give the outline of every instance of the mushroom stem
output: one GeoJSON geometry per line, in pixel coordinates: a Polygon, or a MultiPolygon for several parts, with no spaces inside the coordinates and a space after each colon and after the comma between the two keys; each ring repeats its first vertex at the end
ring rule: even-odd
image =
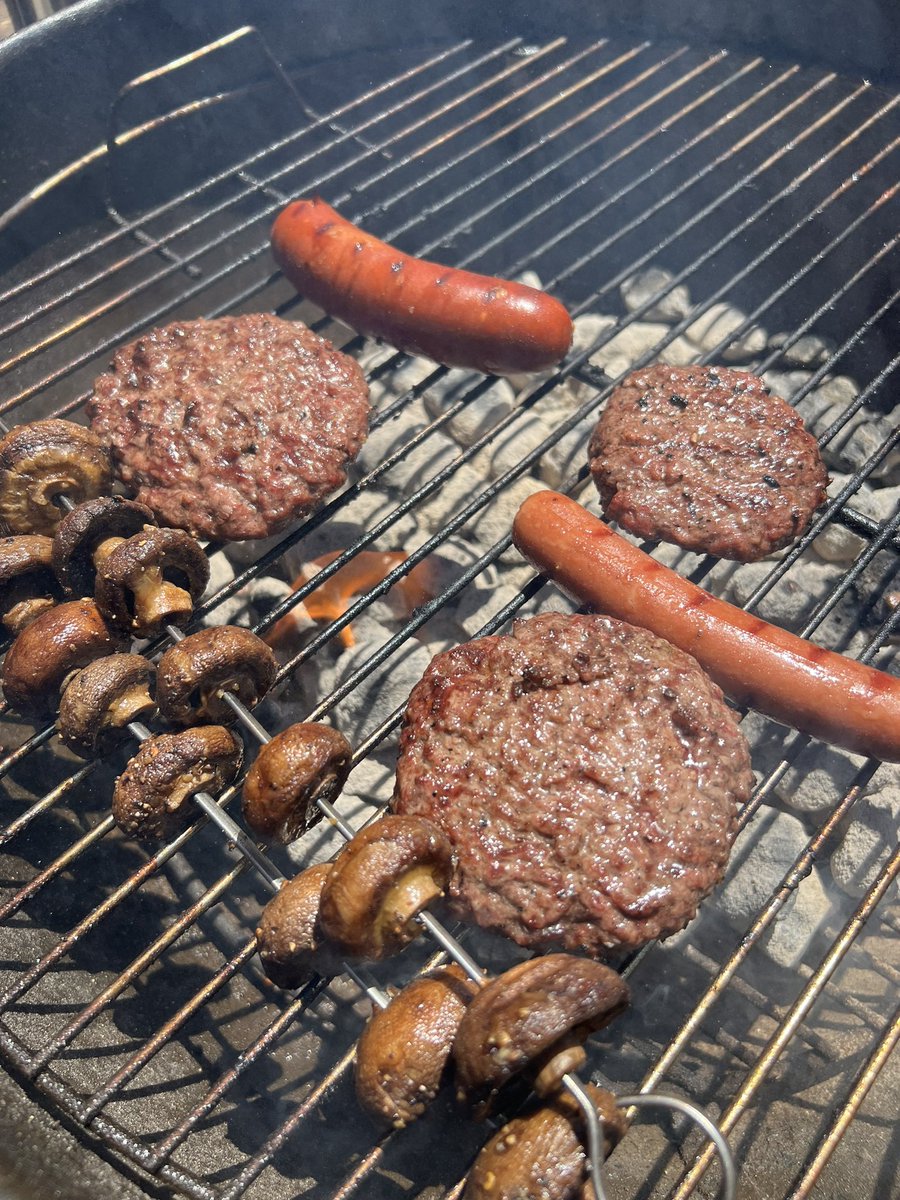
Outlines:
{"type": "Polygon", "coordinates": [[[544,1060],[535,1061],[536,1070],[533,1081],[535,1091],[541,1096],[547,1096],[558,1090],[565,1076],[580,1069],[588,1061],[582,1040],[577,1034],[571,1033],[554,1045],[544,1060]]]}
{"type": "Polygon", "coordinates": [[[43,613],[54,607],[56,602],[50,598],[31,598],[22,600],[11,606],[2,619],[2,623],[11,635],[15,636],[34,620],[43,613]]]}
{"type": "Polygon", "coordinates": [[[385,895],[382,909],[378,922],[378,935],[382,940],[397,938],[421,911],[444,894],[433,868],[420,864],[400,876],[385,895]]]}
{"type": "Polygon", "coordinates": [[[143,626],[155,627],[177,619],[187,620],[193,610],[193,603],[190,593],[165,579],[160,567],[152,567],[146,569],[136,581],[133,588],[135,613],[143,626]]]}
{"type": "Polygon", "coordinates": [[[123,544],[127,539],[120,536],[112,536],[105,539],[95,547],[91,556],[95,566],[99,567],[119,545],[123,544]]]}

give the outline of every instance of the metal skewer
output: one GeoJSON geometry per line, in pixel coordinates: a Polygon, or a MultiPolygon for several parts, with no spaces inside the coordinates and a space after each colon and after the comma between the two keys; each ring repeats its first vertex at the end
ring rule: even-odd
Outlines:
{"type": "MultiPolygon", "coordinates": [[[[736,1168],[727,1141],[707,1115],[688,1101],[657,1092],[616,1099],[618,1107],[657,1105],[681,1111],[697,1123],[711,1140],[723,1166],[720,1200],[734,1200],[736,1189],[736,1168]]],[[[200,809],[222,832],[255,869],[274,894],[287,881],[267,856],[235,820],[206,792],[196,792],[193,797],[200,809]]],[[[582,1110],[586,1125],[588,1169],[596,1200],[607,1200],[603,1176],[604,1150],[603,1127],[596,1108],[580,1080],[568,1071],[560,1080],[582,1110]]],[[[431,913],[423,912],[415,917],[421,927],[449,954],[476,984],[483,985],[488,976],[450,932],[431,913]]],[[[243,726],[264,746],[273,737],[237,697],[225,691],[219,691],[220,696],[243,726]]],[[[383,989],[368,983],[352,966],[343,963],[344,970],[369,996],[380,1009],[387,1006],[389,998],[383,989]]],[[[316,805],[348,842],[356,834],[327,799],[318,798],[316,805]]],[[[139,743],[153,736],[143,722],[133,721],[126,726],[139,743]]],[[[167,624],[164,631],[175,644],[185,639],[185,634],[176,626],[167,624]]],[[[75,507],[66,495],[60,495],[57,502],[67,513],[75,507]]],[[[0,418],[0,429],[6,429],[5,423],[0,418]]]]}

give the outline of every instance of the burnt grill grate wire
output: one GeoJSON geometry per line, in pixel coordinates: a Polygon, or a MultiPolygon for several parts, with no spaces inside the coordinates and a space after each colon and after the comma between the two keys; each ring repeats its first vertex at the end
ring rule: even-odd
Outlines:
{"type": "MultiPolygon", "coordinates": [[[[443,469],[429,477],[304,586],[270,611],[257,629],[267,629],[367,545],[373,544],[569,379],[578,381],[588,398],[540,444],[460,508],[437,534],[315,636],[280,672],[289,678],[375,600],[524,475],[559,438],[600,407],[616,381],[594,371],[588,359],[682,281],[695,285],[700,303],[638,360],[649,363],[703,312],[747,283],[758,298],[741,327],[704,356],[710,361],[790,294],[794,305],[786,347],[852,300],[897,246],[883,218],[897,185],[883,186],[898,139],[890,135],[898,98],[830,75],[725,55],[602,42],[575,48],[559,40],[530,51],[513,41],[479,54],[466,43],[440,51],[135,219],[123,218],[65,257],[7,288],[0,301],[24,306],[0,331],[9,342],[0,369],[10,392],[0,410],[22,420],[40,411],[75,412],[86,398],[80,383],[112,347],[176,312],[219,315],[259,298],[283,314],[298,312],[266,267],[263,228],[284,196],[324,187],[353,216],[421,253],[436,253],[448,242],[460,247],[459,262],[511,274],[533,265],[576,312],[595,311],[632,273],[672,252],[677,268],[672,282],[571,358],[443,469]],[[829,255],[847,263],[840,283],[823,296],[811,286],[829,255]],[[828,233],[798,262],[790,246],[811,228],[828,233]],[[222,231],[214,223],[253,200],[260,206],[222,231]],[[515,220],[504,215],[522,197],[532,201],[515,220]],[[218,187],[237,183],[239,189],[216,199],[218,187]],[[602,286],[584,285],[586,269],[602,286]],[[786,269],[771,268],[783,251],[786,269]]],[[[230,1056],[226,1046],[199,1086],[170,1082],[185,1102],[157,1135],[145,1113],[135,1129],[127,1107],[144,1070],[166,1054],[234,983],[253,975],[253,939],[221,953],[218,968],[104,1076],[102,1048],[90,1069],[90,1030],[108,1024],[110,1005],[203,932],[204,918],[226,904],[244,912],[243,862],[202,884],[174,921],[51,1033],[37,1036],[21,1019],[30,993],[65,968],[74,950],[184,856],[195,866],[213,847],[202,820],[119,881],[28,964],[0,998],[2,1052],[64,1111],[144,1170],[192,1196],[229,1199],[250,1193],[305,1122],[319,1116],[350,1069],[353,1036],[314,1082],[299,1080],[262,1143],[205,1173],[192,1167],[201,1135],[248,1073],[280,1055],[298,1028],[318,1021],[316,990],[263,1003],[269,1014],[230,1056]]],[[[870,785],[878,764],[862,766],[737,945],[684,1008],[684,1022],[663,1051],[644,1057],[644,1088],[673,1076],[725,992],[739,990],[739,971],[870,785]]],[[[716,1095],[734,1129],[792,1042],[817,1039],[808,1014],[898,872],[895,854],[831,943],[792,1003],[771,1005],[775,1031],[739,1081],[728,1081],[716,1095]]],[[[110,854],[110,816],[81,831],[78,818],[61,824],[80,833],[48,862],[34,847],[48,820],[99,767],[92,762],[63,778],[0,833],[13,848],[27,831],[35,868],[10,888],[3,919],[46,913],[48,889],[70,876],[87,881],[97,850],[110,854]]],[[[815,630],[878,554],[895,547],[897,520],[879,525],[847,504],[899,439],[895,433],[854,473],[802,541],[761,581],[746,605],[752,609],[790,571],[822,528],[841,521],[867,541],[854,565],[808,619],[805,633],[815,630]]],[[[329,519],[352,509],[353,499],[449,424],[490,386],[473,380],[441,414],[206,601],[197,615],[214,614],[218,605],[329,519]]],[[[867,1007],[872,1036],[867,1061],[834,1108],[829,1134],[793,1167],[794,1197],[807,1196],[889,1055],[897,1026],[867,1007]]],[[[309,715],[322,717],[506,552],[506,536],[412,617],[309,715]]],[[[792,398],[797,404],[896,314],[896,292],[848,323],[828,358],[792,398]]],[[[364,1151],[333,1195],[364,1193],[400,1140],[392,1135],[364,1151]]],[[[764,775],[741,819],[749,824],[809,740],[786,734],[779,761],[764,775]]],[[[860,406],[884,404],[897,363],[878,367],[856,400],[820,438],[830,442],[860,406]]],[[[447,374],[440,368],[384,405],[373,427],[398,419],[447,374]]],[[[479,632],[496,631],[547,589],[537,578],[497,611],[479,632]]],[[[53,738],[43,729],[5,756],[0,771],[12,775],[53,738]]],[[[356,747],[360,763],[397,727],[398,708],[356,747]]],[[[884,619],[863,655],[875,659],[892,642],[897,613],[884,619]]],[[[692,1193],[708,1161],[701,1155],[675,1194],[692,1193]]],[[[658,951],[650,947],[625,967],[636,982],[658,951]]],[[[405,360],[396,354],[369,374],[388,380],[405,360]]],[[[753,364],[760,371],[779,364],[784,348],[753,364]]],[[[691,576],[704,582],[714,565],[704,559],[691,576]]],[[[671,1152],[649,1170],[662,1180],[671,1152]]],[[[581,487],[583,469],[566,487],[581,487]]]]}

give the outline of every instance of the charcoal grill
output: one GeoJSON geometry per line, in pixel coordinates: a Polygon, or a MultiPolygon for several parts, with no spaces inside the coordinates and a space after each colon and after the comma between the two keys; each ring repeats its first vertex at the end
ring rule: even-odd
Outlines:
{"type": "MultiPolygon", "coordinates": [[[[840,376],[857,382],[814,428],[826,453],[855,429],[865,445],[806,536],[761,572],[680,554],[669,561],[716,592],[740,586],[744,605],[761,612],[787,591],[804,593],[793,628],[891,670],[897,623],[898,511],[874,515],[865,501],[868,480],[892,481],[900,430],[890,422],[897,367],[897,88],[885,74],[875,83],[833,29],[824,39],[840,69],[814,64],[790,41],[739,52],[635,34],[613,18],[590,35],[562,10],[552,31],[532,16],[472,39],[412,18],[401,48],[330,20],[315,51],[299,51],[280,25],[244,26],[230,3],[207,28],[160,22],[165,5],[124,5],[128,54],[111,53],[108,86],[92,78],[59,119],[66,151],[49,142],[35,166],[40,114],[27,135],[10,131],[0,299],[0,414],[6,422],[80,413],[90,381],[119,343],[171,318],[265,309],[306,320],[357,355],[371,349],[295,297],[268,257],[267,226],[285,200],[317,190],[353,219],[408,250],[507,276],[530,270],[574,312],[615,317],[580,343],[559,370],[537,380],[447,459],[429,448],[490,393],[492,381],[471,376],[446,395],[446,370],[426,370],[409,383],[402,355],[365,359],[380,396],[373,431],[389,448],[301,527],[258,549],[201,604],[196,618],[216,621],[245,586],[339,529],[341,554],[306,584],[257,615],[263,633],[365,548],[402,549],[415,517],[458,478],[480,481],[383,581],[357,595],[345,613],[304,638],[280,670],[298,718],[340,717],[348,697],[373,694],[441,614],[516,561],[506,532],[485,548],[472,531],[509,501],[601,408],[618,374],[603,351],[686,285],[691,311],[662,323],[630,361],[642,364],[678,350],[686,331],[723,301],[742,313],[700,356],[718,362],[761,326],[774,335],[740,361],[779,375],[809,423],[822,387],[840,376]],[[477,548],[432,599],[377,639],[332,688],[311,691],[302,683],[398,581],[455,539],[477,548]],[[856,536],[854,560],[825,586],[816,583],[816,544],[833,529],[856,536]],[[643,301],[622,304],[621,286],[650,266],[669,274],[643,301]],[[354,514],[366,495],[395,477],[389,509],[363,524],[354,514]],[[484,473],[485,454],[521,435],[524,449],[501,469],[484,473]],[[791,352],[812,334],[823,339],[820,355],[800,371],[791,352]],[[524,436],[538,417],[549,417],[544,437],[524,436]],[[426,424],[411,416],[437,394],[426,424]]],[[[122,756],[81,766],[58,749],[51,729],[25,730],[6,718],[0,1054],[9,1070],[80,1138],[113,1160],[137,1190],[219,1200],[291,1196],[454,1197],[484,1134],[444,1102],[412,1129],[383,1137],[357,1114],[347,1078],[366,995],[351,978],[284,996],[262,979],[250,934],[267,893],[217,830],[203,821],[152,856],[117,835],[107,806],[122,756]]],[[[898,775],[875,761],[846,760],[815,811],[791,808],[788,795],[828,752],[750,713],[746,720],[759,773],[732,876],[760,873],[752,914],[739,920],[712,900],[686,933],[623,964],[636,997],[630,1015],[594,1042],[589,1070],[619,1092],[652,1087],[691,1097],[717,1117],[736,1148],[745,1196],[885,1197],[896,1187],[897,987],[896,824],[852,895],[834,884],[831,859],[898,775]],[[804,836],[784,855],[785,815],[804,836]],[[802,946],[783,949],[806,918],[802,946]],[[802,918],[821,892],[820,917],[802,918]]],[[[635,1125],[609,1166],[613,1196],[713,1196],[717,1175],[701,1137],[677,1123],[635,1125]]],[[[109,5],[87,5],[60,19],[2,66],[13,81],[29,54],[111,33],[109,5]]],[[[470,634],[502,630],[516,614],[561,601],[541,578],[517,576],[470,634]]],[[[386,754],[401,708],[377,704],[354,756],[362,767],[386,754]]],[[[403,982],[425,964],[428,950],[414,951],[371,974],[375,983],[403,982]]],[[[580,458],[557,484],[589,500],[580,458]]],[[[462,932],[489,967],[510,951],[462,932]]],[[[271,729],[287,722],[280,698],[260,710],[271,729]]],[[[300,853],[328,852],[323,833],[300,853]]],[[[354,824],[370,810],[350,798],[354,824]]]]}

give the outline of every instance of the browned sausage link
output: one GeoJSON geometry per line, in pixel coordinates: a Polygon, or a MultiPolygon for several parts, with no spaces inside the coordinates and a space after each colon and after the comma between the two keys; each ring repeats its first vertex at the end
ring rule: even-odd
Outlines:
{"type": "Polygon", "coordinates": [[[424,355],[448,366],[466,367],[490,374],[510,374],[543,370],[558,362],[570,348],[573,333],[572,320],[563,305],[546,294],[525,285],[476,274],[413,258],[353,226],[319,198],[297,200],[280,213],[270,234],[274,255],[288,279],[304,296],[361,333],[382,338],[406,352],[424,355]]]}
{"type": "Polygon", "coordinates": [[[526,499],[515,519],[513,533],[516,546],[537,567],[577,600],[658,634],[695,657],[728,696],[797,729],[852,751],[889,761],[900,761],[900,679],[818,646],[716,598],[649,557],[568,497],[547,491],[526,499]]]}

